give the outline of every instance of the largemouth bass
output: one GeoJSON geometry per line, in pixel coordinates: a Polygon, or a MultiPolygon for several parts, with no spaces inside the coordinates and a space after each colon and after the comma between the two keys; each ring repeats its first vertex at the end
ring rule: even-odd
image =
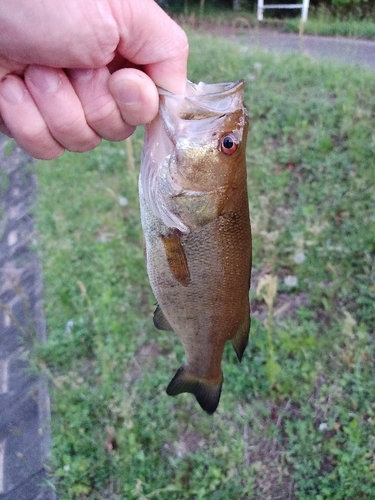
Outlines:
{"type": "Polygon", "coordinates": [[[225,343],[230,340],[240,361],[248,341],[250,322],[249,294],[251,267],[251,234],[248,203],[245,152],[248,124],[247,112],[243,102],[244,82],[240,81],[235,83],[209,84],[187,82],[186,95],[175,95],[160,89],[160,107],[158,116],[146,128],[139,186],[142,225],[145,239],[147,270],[151,286],[158,303],[154,316],[154,323],[157,329],[174,331],[179,337],[184,347],[186,362],[177,372],[167,388],[167,395],[176,395],[185,392],[193,393],[201,407],[210,415],[217,409],[223,380],[221,362],[225,343]]]}

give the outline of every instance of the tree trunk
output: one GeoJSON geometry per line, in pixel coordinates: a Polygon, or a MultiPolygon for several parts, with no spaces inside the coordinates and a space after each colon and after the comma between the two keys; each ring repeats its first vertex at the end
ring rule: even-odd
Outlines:
{"type": "Polygon", "coordinates": [[[204,14],[205,0],[200,0],[200,15],[202,16],[204,14]]]}

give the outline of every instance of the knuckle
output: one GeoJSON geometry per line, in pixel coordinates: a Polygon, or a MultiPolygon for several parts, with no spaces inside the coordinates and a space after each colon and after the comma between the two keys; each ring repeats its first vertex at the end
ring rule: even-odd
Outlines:
{"type": "Polygon", "coordinates": [[[55,145],[49,146],[46,145],[43,149],[39,148],[37,152],[34,153],[30,152],[35,158],[43,160],[52,160],[57,158],[62,155],[65,149],[61,146],[57,144],[53,144],[55,145]]]}
{"type": "Polygon", "coordinates": [[[113,119],[116,112],[116,108],[113,102],[109,96],[108,99],[99,99],[94,102],[90,103],[90,105],[85,108],[85,113],[86,119],[88,124],[94,128],[104,120],[113,119]]]}
{"type": "Polygon", "coordinates": [[[59,115],[61,116],[57,118],[55,115],[53,122],[51,119],[50,128],[54,135],[62,136],[63,137],[76,136],[82,127],[81,117],[76,116],[72,116],[68,117],[59,115]]]}
{"type": "Polygon", "coordinates": [[[75,117],[68,119],[63,119],[50,125],[50,129],[53,137],[67,149],[71,151],[80,152],[88,151],[97,147],[100,142],[100,138],[96,134],[81,117],[75,117]]]}
{"type": "Polygon", "coordinates": [[[135,109],[131,109],[125,108],[122,112],[125,121],[129,124],[133,126],[138,126],[143,125],[150,122],[155,117],[157,113],[157,109],[154,111],[150,106],[146,106],[141,108],[135,109]]]}
{"type": "Polygon", "coordinates": [[[13,135],[17,143],[32,156],[39,159],[48,160],[56,158],[62,154],[65,149],[53,139],[45,126],[34,124],[31,126],[18,127],[17,132],[13,135]]]}
{"type": "Polygon", "coordinates": [[[108,100],[99,101],[86,109],[85,114],[87,122],[93,130],[99,134],[104,139],[114,141],[120,141],[125,139],[133,133],[135,127],[125,122],[122,117],[115,103],[109,97],[108,100]]]}
{"type": "Polygon", "coordinates": [[[39,123],[38,124],[36,120],[32,123],[25,121],[25,124],[17,123],[17,131],[14,131],[17,139],[22,140],[24,142],[31,143],[39,145],[46,143],[50,137],[49,132],[47,128],[44,123],[39,123]]]}
{"type": "Polygon", "coordinates": [[[80,152],[80,153],[89,151],[95,148],[99,145],[101,141],[100,137],[95,135],[95,136],[90,139],[84,139],[77,141],[77,140],[72,143],[68,143],[64,144],[67,150],[74,152],[80,152]]]}

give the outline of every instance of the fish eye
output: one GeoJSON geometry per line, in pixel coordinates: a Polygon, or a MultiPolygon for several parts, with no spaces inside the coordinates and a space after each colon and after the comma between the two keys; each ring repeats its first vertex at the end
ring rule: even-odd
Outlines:
{"type": "Polygon", "coordinates": [[[238,143],[236,142],[234,137],[233,134],[226,134],[221,138],[220,143],[220,150],[224,153],[228,155],[232,154],[236,151],[238,147],[238,143]]]}

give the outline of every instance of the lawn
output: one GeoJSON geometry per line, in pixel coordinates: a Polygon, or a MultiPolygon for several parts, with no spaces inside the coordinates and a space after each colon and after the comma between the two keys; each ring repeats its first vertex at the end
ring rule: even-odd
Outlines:
{"type": "MultiPolygon", "coordinates": [[[[370,18],[361,20],[357,19],[337,19],[331,16],[317,15],[310,15],[303,27],[303,32],[306,34],[326,36],[334,36],[353,37],[369,39],[375,39],[375,24],[374,20],[370,18]]],[[[286,19],[281,25],[281,30],[289,32],[299,32],[301,28],[300,17],[286,19]]]]}
{"type": "MultiPolygon", "coordinates": [[[[312,35],[329,36],[353,37],[367,39],[375,39],[375,24],[373,16],[369,14],[365,17],[360,17],[359,13],[353,10],[351,15],[344,16],[323,6],[318,7],[310,6],[307,22],[301,25],[301,9],[265,9],[263,21],[259,22],[257,18],[256,8],[249,10],[237,10],[221,8],[207,3],[203,14],[200,10],[198,4],[189,5],[182,15],[181,9],[176,9],[171,14],[184,23],[194,26],[199,26],[203,29],[218,30],[222,27],[229,26],[241,33],[249,29],[264,28],[269,28],[285,32],[303,33],[312,35]]],[[[264,4],[276,3],[268,1],[264,4]]]]}
{"type": "Polygon", "coordinates": [[[48,342],[45,346],[35,346],[34,363],[48,378],[52,396],[52,470],[60,500],[96,499],[247,500],[255,499],[342,500],[375,499],[375,306],[375,166],[375,75],[365,70],[315,62],[299,55],[277,56],[256,51],[215,38],[190,34],[189,76],[192,81],[221,82],[246,78],[246,101],[251,125],[248,142],[248,183],[253,235],[252,329],[248,348],[240,365],[229,345],[223,359],[224,385],[219,408],[212,417],[201,411],[192,394],[168,397],[164,390],[183,360],[183,349],[173,333],[156,331],[151,320],[155,302],[146,275],[136,186],[142,143],[142,129],[125,144],[104,143],[94,151],[83,155],[66,153],[59,160],[38,164],[40,199],[35,211],[39,236],[38,250],[43,261],[48,342]]]}

